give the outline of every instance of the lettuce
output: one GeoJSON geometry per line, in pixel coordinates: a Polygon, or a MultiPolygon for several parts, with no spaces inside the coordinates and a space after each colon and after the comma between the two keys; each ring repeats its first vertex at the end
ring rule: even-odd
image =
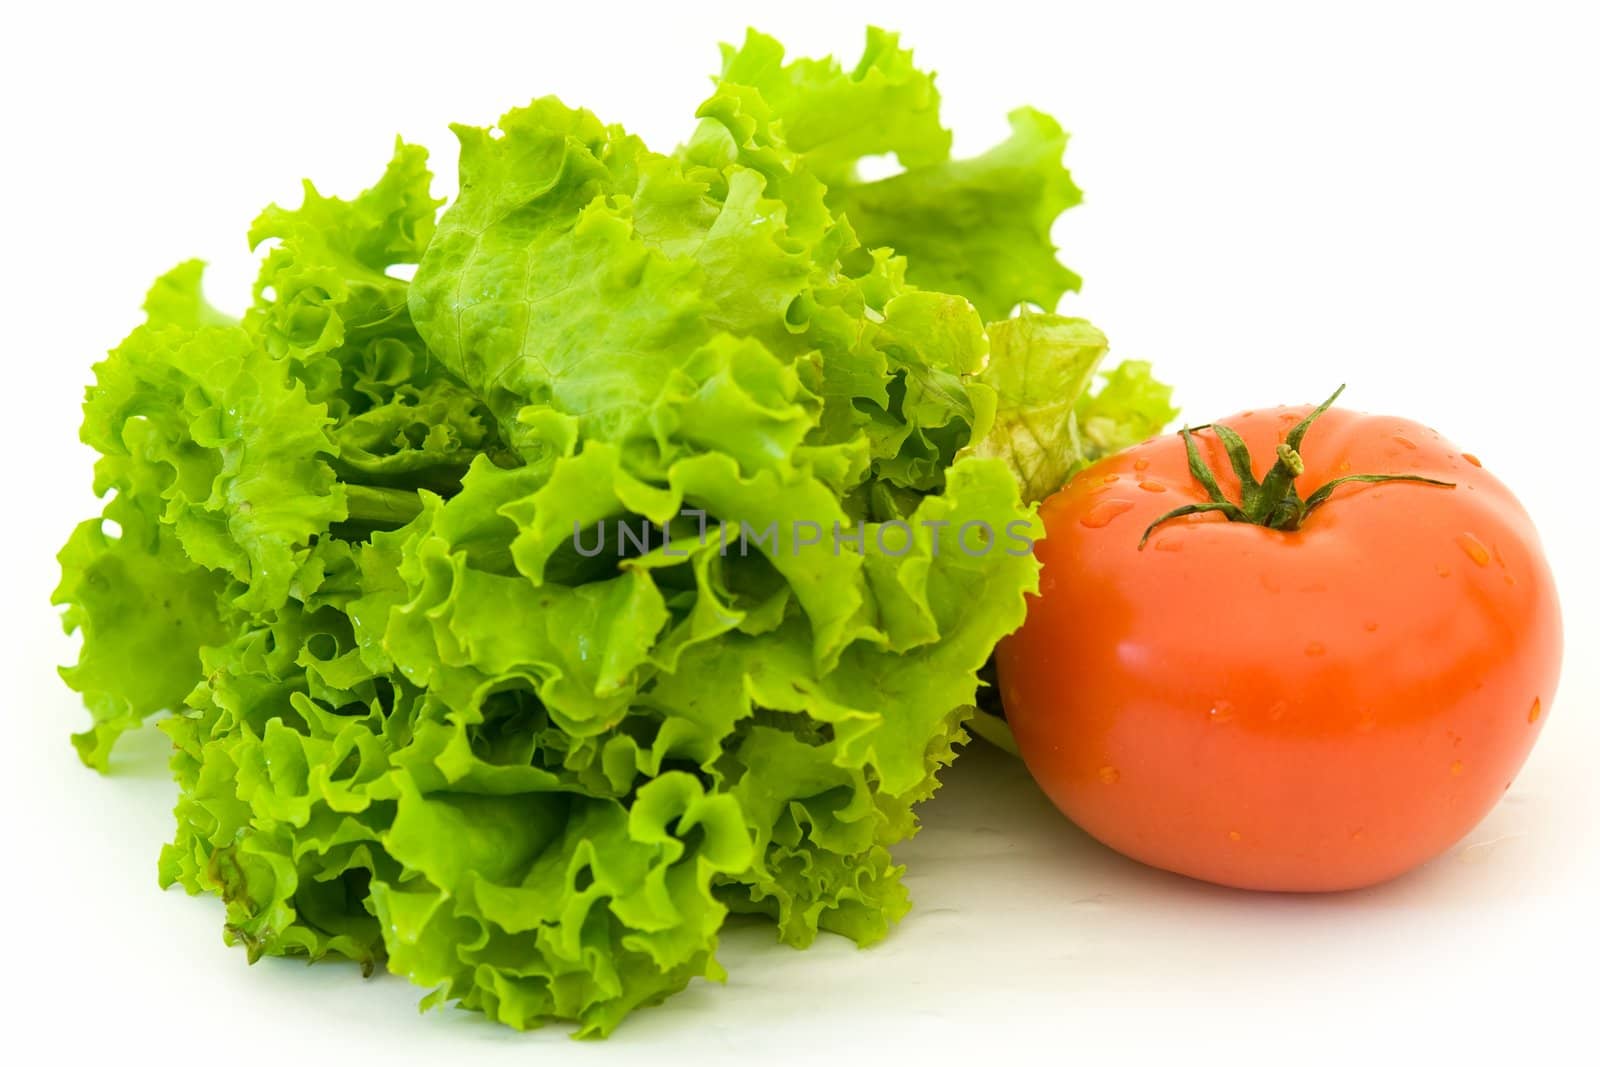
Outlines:
{"type": "Polygon", "coordinates": [[[1041,534],[1031,506],[1081,462],[1151,432],[1172,415],[1165,390],[1132,364],[1089,391],[1105,342],[1088,324],[1039,312],[1004,319],[1018,304],[1049,308],[1076,279],[1055,261],[1048,225],[1078,195],[1060,161],[1065,135],[1044,115],[1017,112],[1012,140],[975,160],[952,161],[933,83],[892,35],[874,30],[858,66],[785,58],[775,41],[754,33],[733,49],[685,144],[668,154],[551,97],[507,113],[495,129],[461,128],[461,193],[440,215],[423,151],[401,142],[377,185],[348,201],[307,188],[300,208],[269,207],[249,230],[266,251],[251,306],[237,322],[205,304],[199,263],[185,263],[155,283],[142,324],[94,370],[81,436],[101,454],[94,481],[106,507],[68,540],[56,599],[84,648],[64,679],[85,696],[94,724],[75,738],[85,762],[105,770],[117,736],[162,709],[180,792],[160,882],[223,899],[228,939],[259,955],[336,956],[403,974],[448,1001],[520,1028],[562,1018],[595,1035],[700,977],[720,978],[716,938],[729,911],[762,914],[796,947],[829,930],[870,944],[909,908],[892,853],[957,750],[992,646],[1020,623],[1037,568],[1025,542],[1041,534]],[[892,152],[905,171],[878,183],[857,180],[859,161],[892,152]]]}

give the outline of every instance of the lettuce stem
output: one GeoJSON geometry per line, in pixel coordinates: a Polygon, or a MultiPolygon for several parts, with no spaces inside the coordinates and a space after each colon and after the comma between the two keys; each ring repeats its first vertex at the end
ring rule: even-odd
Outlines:
{"type": "Polygon", "coordinates": [[[347,520],[378,525],[401,526],[417,516],[422,510],[420,497],[415,491],[353,484],[346,484],[347,520]]]}

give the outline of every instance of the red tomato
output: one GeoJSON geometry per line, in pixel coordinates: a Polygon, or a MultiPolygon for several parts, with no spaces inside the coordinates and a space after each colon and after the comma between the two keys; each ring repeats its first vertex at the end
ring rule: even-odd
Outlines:
{"type": "MultiPolygon", "coordinates": [[[[1330,408],[1312,423],[1302,446],[1303,475],[1284,474],[1303,494],[1352,472],[1415,475],[1454,483],[1453,488],[1407,482],[1341,485],[1294,530],[1230,521],[1217,511],[1168,519],[1139,547],[1145,528],[1176,506],[1209,502],[1176,433],[1152,440],[1085,470],[1043,505],[1042,583],[1023,627],[997,650],[1001,698],[1027,766],[1052,800],[1083,829],[1114,849],[1154,866],[1225,885],[1266,890],[1338,890],[1383,882],[1441,853],[1480,821],[1510,784],[1545,722],[1558,679],[1562,637],[1556,590],[1532,523],[1510,492],[1471,456],[1415,422],[1330,408]]],[[[1251,411],[1223,421],[1250,448],[1255,478],[1308,408],[1251,411]]],[[[1192,435],[1226,500],[1240,501],[1241,488],[1216,429],[1192,435]]]]}

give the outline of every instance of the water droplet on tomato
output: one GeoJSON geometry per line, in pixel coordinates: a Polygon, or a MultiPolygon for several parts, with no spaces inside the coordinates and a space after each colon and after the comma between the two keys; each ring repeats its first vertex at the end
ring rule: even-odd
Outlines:
{"type": "Polygon", "coordinates": [[[1451,573],[1451,569],[1447,566],[1443,564],[1436,564],[1436,572],[1440,578],[1445,578],[1449,577],[1451,573]]]}
{"type": "Polygon", "coordinates": [[[1470,533],[1463,533],[1456,538],[1456,542],[1474,563],[1481,567],[1487,566],[1491,558],[1489,550],[1475,537],[1470,533]]]}
{"type": "Polygon", "coordinates": [[[1464,766],[1463,762],[1459,760],[1454,760],[1450,766],[1450,771],[1453,776],[1461,776],[1464,772],[1464,766]]]}
{"type": "Polygon", "coordinates": [[[1235,707],[1226,700],[1218,700],[1213,704],[1208,713],[1210,720],[1213,724],[1221,724],[1231,721],[1235,715],[1235,707]]]}
{"type": "Polygon", "coordinates": [[[1144,491],[1156,493],[1167,492],[1167,487],[1163,484],[1152,481],[1146,480],[1138,483],[1138,487],[1144,491]]]}
{"type": "Polygon", "coordinates": [[[1105,475],[1102,479],[1103,484],[1109,484],[1114,483],[1120,480],[1120,475],[1116,473],[1112,473],[1105,475]]]}
{"type": "Polygon", "coordinates": [[[1134,461],[1133,469],[1137,471],[1144,471],[1150,466],[1150,462],[1148,458],[1142,458],[1142,457],[1134,461]]]}
{"type": "Polygon", "coordinates": [[[1364,829],[1358,828],[1350,832],[1349,839],[1353,842],[1357,842],[1363,839],[1364,835],[1364,829]]]}
{"type": "Polygon", "coordinates": [[[1528,713],[1528,722],[1531,724],[1537,722],[1541,716],[1542,712],[1541,700],[1536,697],[1533,701],[1528,713]]]}
{"type": "Polygon", "coordinates": [[[1376,621],[1369,621],[1364,624],[1364,628],[1367,632],[1372,633],[1378,631],[1380,624],[1376,621]]]}
{"type": "Polygon", "coordinates": [[[1080,519],[1080,525],[1089,528],[1102,528],[1133,507],[1131,502],[1118,499],[1105,499],[1094,504],[1080,519]]]}
{"type": "Polygon", "coordinates": [[[1170,537],[1157,541],[1153,546],[1157,551],[1176,552],[1182,551],[1183,545],[1181,541],[1174,537],[1170,537]]]}
{"type": "Polygon", "coordinates": [[[1107,785],[1112,785],[1117,783],[1120,779],[1120,772],[1113,766],[1107,765],[1099,768],[1098,777],[1101,782],[1107,785]]]}
{"type": "Polygon", "coordinates": [[[1230,830],[1228,833],[1228,837],[1230,841],[1237,842],[1242,839],[1242,835],[1237,830],[1230,830]]]}
{"type": "Polygon", "coordinates": [[[1481,468],[1482,464],[1480,460],[1476,455],[1466,452],[1462,452],[1462,458],[1473,466],[1481,468]]]}
{"type": "Polygon", "coordinates": [[[1417,446],[1414,442],[1405,436],[1400,434],[1396,434],[1392,436],[1396,442],[1409,449],[1415,450],[1417,446]]]}

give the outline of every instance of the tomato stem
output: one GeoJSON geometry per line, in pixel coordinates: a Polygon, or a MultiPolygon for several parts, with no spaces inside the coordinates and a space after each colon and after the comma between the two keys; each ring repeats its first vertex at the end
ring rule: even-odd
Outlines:
{"type": "Polygon", "coordinates": [[[1451,488],[1456,484],[1417,475],[1377,474],[1353,474],[1332,479],[1302,500],[1294,481],[1306,470],[1300,449],[1307,430],[1336,401],[1346,387],[1342,384],[1330,397],[1296,424],[1275,450],[1276,461],[1259,482],[1254,478],[1251,458],[1247,445],[1235,431],[1219,423],[1179,430],[1184,440],[1190,473],[1207,493],[1209,501],[1177,507],[1157,518],[1144,531],[1138,547],[1142,550],[1154,531],[1164,523],[1183,516],[1206,512],[1220,512],[1229,522],[1243,522],[1283,531],[1297,530],[1314,510],[1327,501],[1337,487],[1349,483],[1371,483],[1399,481],[1451,488]],[[1195,443],[1194,432],[1209,428],[1219,438],[1241,487],[1239,502],[1228,501],[1195,443]]]}

